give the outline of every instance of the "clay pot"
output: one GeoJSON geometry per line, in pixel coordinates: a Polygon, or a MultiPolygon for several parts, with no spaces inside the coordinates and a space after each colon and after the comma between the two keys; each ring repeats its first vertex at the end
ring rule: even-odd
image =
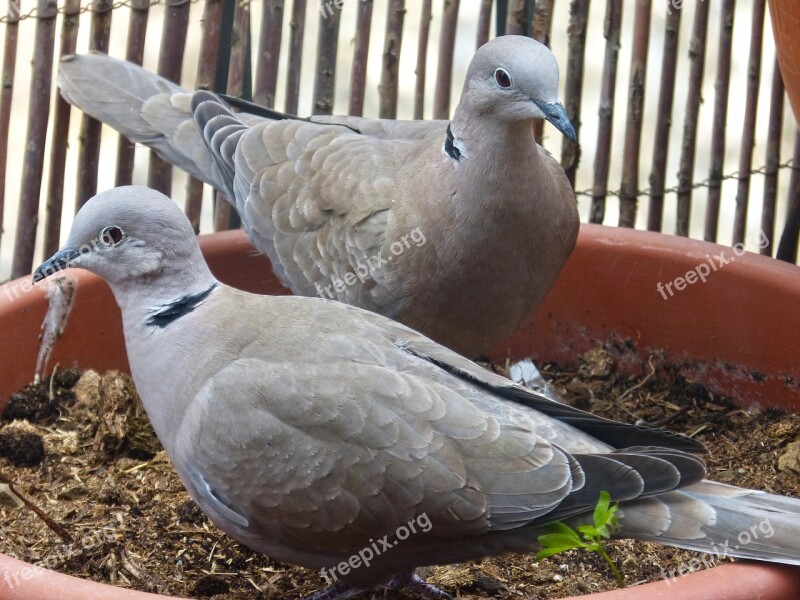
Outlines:
{"type": "Polygon", "coordinates": [[[776,47],[776,51],[784,83],[792,106],[796,121],[800,124],[800,14],[796,0],[769,0],[769,7],[776,47]]]}
{"type": "MultiPolygon", "coordinates": [[[[579,354],[601,343],[618,352],[618,367],[640,373],[652,366],[668,374],[677,370],[718,393],[729,395],[743,406],[778,406],[800,411],[800,365],[796,359],[800,320],[800,268],[753,254],[736,255],[731,248],[649,232],[583,225],[576,250],[557,283],[534,316],[506,342],[489,354],[496,360],[529,356],[545,361],[574,362],[579,354]]],[[[625,600],[659,598],[694,600],[794,600],[800,587],[800,568],[741,561],[661,582],[590,596],[599,600],[625,600]]],[[[119,315],[108,287],[97,278],[77,269],[68,273],[78,284],[75,306],[63,336],[58,342],[49,363],[98,369],[127,369],[119,315]]],[[[0,403],[32,378],[39,345],[37,338],[46,307],[43,285],[24,291],[20,280],[0,287],[0,403]]],[[[11,587],[0,578],[0,599],[27,600],[144,600],[157,597],[47,571],[34,572],[32,566],[0,554],[0,577],[5,572],[29,575],[21,585],[11,587]]],[[[265,258],[257,255],[240,231],[201,237],[201,245],[213,272],[226,283],[258,293],[288,293],[276,281],[265,258]]]]}

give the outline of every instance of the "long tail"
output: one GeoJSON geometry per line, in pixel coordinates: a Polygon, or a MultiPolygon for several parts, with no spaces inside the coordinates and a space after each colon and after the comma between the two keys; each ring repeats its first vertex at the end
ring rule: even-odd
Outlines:
{"type": "Polygon", "coordinates": [[[800,500],[708,481],[703,481],[682,489],[654,497],[623,503],[619,510],[620,535],[718,555],[800,565],[800,500]]]}
{"type": "Polygon", "coordinates": [[[230,190],[231,183],[220,170],[202,138],[192,114],[192,93],[171,82],[136,65],[101,54],[70,55],[61,60],[57,82],[65,100],[83,110],[86,114],[109,125],[135,143],[143,143],[157,152],[163,159],[222,191],[230,190]]]}

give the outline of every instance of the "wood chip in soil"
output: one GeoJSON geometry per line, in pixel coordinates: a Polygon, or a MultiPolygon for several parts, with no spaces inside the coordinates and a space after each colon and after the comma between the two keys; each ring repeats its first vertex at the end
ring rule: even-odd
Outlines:
{"type": "MultiPolygon", "coordinates": [[[[218,531],[189,498],[151,429],[129,378],[121,373],[65,370],[12,396],[0,422],[0,476],[53,522],[46,522],[0,483],[0,552],[76,576],[154,593],[220,600],[298,598],[326,585],[319,573],[276,562],[250,550],[218,531]]],[[[796,497],[800,496],[800,416],[771,409],[744,411],[693,381],[647,377],[632,378],[617,373],[612,356],[601,347],[584,354],[577,368],[544,367],[543,374],[569,403],[611,419],[656,424],[693,437],[709,446],[709,477],[717,481],[796,497]]],[[[598,556],[574,551],[537,563],[531,555],[508,555],[475,563],[420,569],[421,574],[456,597],[471,600],[490,598],[544,599],[586,594],[616,588],[613,577],[598,556]]],[[[629,586],[659,579],[683,565],[709,565],[722,559],[647,543],[621,540],[608,543],[609,553],[619,566],[629,586]]],[[[397,600],[417,598],[411,593],[386,591],[374,596],[397,600]]],[[[488,366],[502,373],[502,367],[488,366]]]]}

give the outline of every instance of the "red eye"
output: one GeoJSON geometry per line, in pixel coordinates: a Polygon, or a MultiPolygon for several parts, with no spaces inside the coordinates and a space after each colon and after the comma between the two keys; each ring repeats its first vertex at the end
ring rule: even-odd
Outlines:
{"type": "Polygon", "coordinates": [[[108,247],[113,247],[120,243],[124,237],[124,233],[121,228],[114,226],[109,226],[102,230],[99,237],[101,243],[108,247]]]}
{"type": "Polygon", "coordinates": [[[495,72],[494,76],[497,83],[501,88],[511,88],[511,79],[509,75],[504,69],[498,68],[495,72]]]}

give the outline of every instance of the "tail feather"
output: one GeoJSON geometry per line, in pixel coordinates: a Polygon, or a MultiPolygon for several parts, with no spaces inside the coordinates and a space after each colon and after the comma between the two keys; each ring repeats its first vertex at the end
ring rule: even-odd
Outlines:
{"type": "Polygon", "coordinates": [[[224,181],[193,120],[191,105],[192,93],[169,81],[134,64],[98,53],[66,56],[61,60],[57,81],[63,98],[92,117],[107,124],[135,143],[142,143],[152,148],[165,160],[218,189],[225,189],[224,181]]]}
{"type": "Polygon", "coordinates": [[[584,479],[580,484],[576,484],[570,494],[547,517],[555,520],[568,519],[574,514],[590,512],[602,490],[609,492],[613,500],[628,505],[625,501],[636,502],[644,498],[660,496],[670,491],[701,481],[705,473],[705,463],[697,457],[668,449],[653,447],[632,447],[609,453],[577,454],[572,456],[580,465],[584,479]]]}
{"type": "Polygon", "coordinates": [[[687,487],[658,496],[621,504],[619,511],[620,535],[718,555],[800,565],[800,500],[708,481],[703,481],[687,487]]]}

